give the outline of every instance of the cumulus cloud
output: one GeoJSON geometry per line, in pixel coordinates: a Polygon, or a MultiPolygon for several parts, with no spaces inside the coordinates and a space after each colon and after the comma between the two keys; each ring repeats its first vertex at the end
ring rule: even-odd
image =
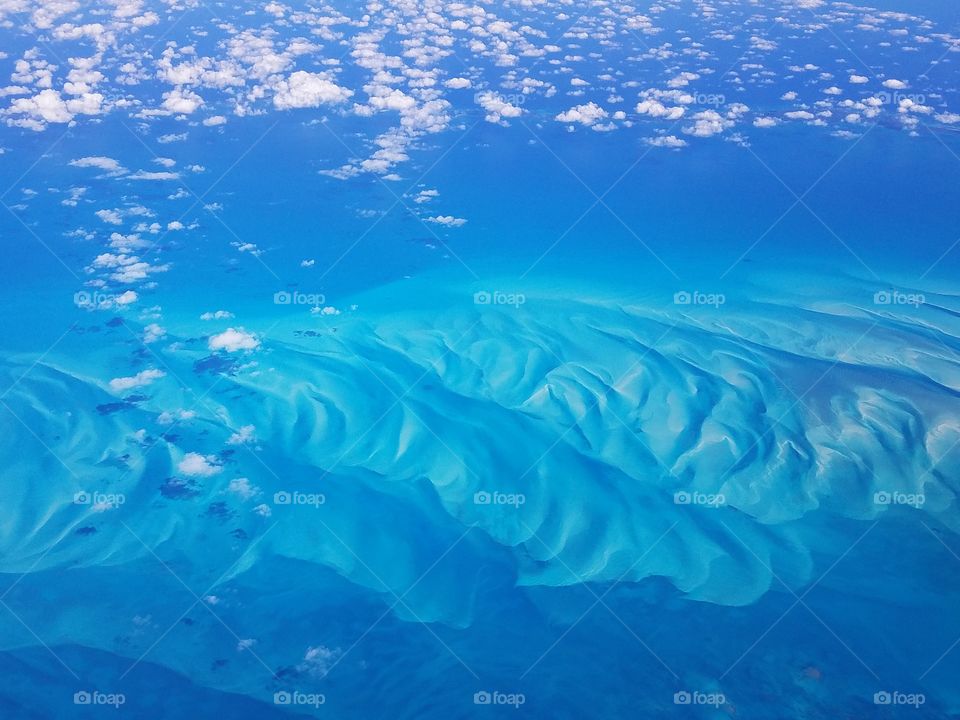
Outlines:
{"type": "Polygon", "coordinates": [[[686,109],[682,106],[668,107],[656,100],[644,100],[637,104],[636,109],[637,114],[648,115],[654,118],[661,118],[667,120],[677,120],[685,114],[686,109]]]}
{"type": "Polygon", "coordinates": [[[463,218],[458,218],[450,215],[445,216],[441,215],[442,216],[425,217],[425,221],[430,223],[437,224],[449,227],[459,227],[466,224],[467,220],[463,218]]]}
{"type": "Polygon", "coordinates": [[[182,88],[176,88],[163,94],[162,108],[169,113],[174,114],[191,114],[201,107],[204,103],[203,99],[195,93],[189,90],[182,88]]]}
{"type": "Polygon", "coordinates": [[[88,156],[75,159],[68,164],[73,167],[82,168],[93,168],[101,170],[111,174],[121,174],[126,172],[126,169],[116,160],[112,158],[103,156],[88,156]]]}
{"type": "Polygon", "coordinates": [[[652,138],[646,138],[645,141],[648,145],[655,147],[670,148],[681,148],[689,145],[686,141],[673,135],[665,135],[652,138]]]}
{"type": "Polygon", "coordinates": [[[260,340],[253,334],[246,331],[242,328],[235,329],[231,327],[221,333],[210,336],[208,340],[208,346],[211,351],[223,350],[230,352],[235,352],[243,350],[253,350],[260,346],[260,340]]]}
{"type": "Polygon", "coordinates": [[[215,456],[211,455],[204,456],[198,453],[192,452],[188,452],[183,458],[178,465],[178,471],[185,475],[193,477],[208,477],[216,474],[222,471],[222,467],[215,456]]]}
{"type": "Polygon", "coordinates": [[[146,386],[151,384],[156,380],[164,377],[166,373],[157,369],[149,369],[139,372],[133,376],[115,378],[109,381],[110,389],[116,392],[123,392],[134,388],[146,386]]]}
{"type": "Polygon", "coordinates": [[[326,74],[311,73],[303,71],[293,72],[288,78],[279,81],[276,86],[273,101],[275,107],[282,110],[298,108],[309,108],[318,107],[323,104],[336,104],[346,101],[353,95],[353,91],[342,87],[331,81],[326,74]]]}
{"type": "Polygon", "coordinates": [[[137,170],[138,171],[128,176],[128,179],[139,181],[165,181],[178,180],[180,176],[177,172],[163,171],[150,172],[152,171],[137,170]]]}
{"type": "Polygon", "coordinates": [[[555,120],[566,123],[579,123],[586,126],[590,126],[602,119],[608,116],[608,112],[593,102],[588,103],[576,106],[569,109],[556,115],[555,120]]]}
{"type": "Polygon", "coordinates": [[[508,102],[498,94],[490,91],[481,93],[476,97],[476,101],[487,113],[485,118],[488,122],[497,123],[501,122],[503,118],[519,117],[523,112],[521,108],[508,102]]]}

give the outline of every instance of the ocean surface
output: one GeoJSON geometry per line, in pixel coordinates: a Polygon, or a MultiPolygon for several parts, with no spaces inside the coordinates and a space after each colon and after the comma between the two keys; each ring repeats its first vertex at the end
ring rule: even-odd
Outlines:
{"type": "Polygon", "coordinates": [[[954,2],[666,2],[637,8],[601,3],[347,3],[328,5],[0,1],[0,367],[0,718],[272,718],[840,718],[960,718],[960,121],[960,15],[954,2]]]}

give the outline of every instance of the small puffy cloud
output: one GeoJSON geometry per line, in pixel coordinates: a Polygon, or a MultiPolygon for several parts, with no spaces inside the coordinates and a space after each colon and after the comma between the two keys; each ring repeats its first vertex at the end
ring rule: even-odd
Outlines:
{"type": "Polygon", "coordinates": [[[523,113],[521,108],[511,104],[503,99],[499,94],[489,91],[478,94],[475,100],[487,114],[485,120],[493,123],[497,123],[501,122],[503,118],[518,117],[523,113]]]}
{"type": "Polygon", "coordinates": [[[461,77],[454,78],[451,78],[444,82],[444,86],[450,89],[466,89],[471,87],[472,83],[469,79],[461,77]]]}
{"type": "Polygon", "coordinates": [[[143,341],[146,345],[157,341],[163,338],[166,334],[166,329],[155,323],[151,323],[145,326],[144,331],[143,341]]]}
{"type": "Polygon", "coordinates": [[[185,475],[193,477],[209,477],[223,471],[217,459],[216,456],[210,455],[204,456],[194,452],[190,452],[185,455],[178,465],[178,471],[185,475]]]}
{"type": "Polygon", "coordinates": [[[425,221],[430,223],[437,224],[448,227],[459,227],[466,224],[467,220],[463,218],[459,218],[447,215],[447,216],[439,215],[441,216],[426,217],[425,221]]]}
{"type": "Polygon", "coordinates": [[[812,120],[816,117],[808,111],[804,110],[799,110],[797,111],[792,111],[785,113],[785,117],[789,119],[796,120],[812,120]]]}
{"type": "Polygon", "coordinates": [[[768,128],[776,126],[778,123],[778,119],[771,117],[757,117],[753,122],[753,126],[759,128],[768,128]]]}
{"type": "Polygon", "coordinates": [[[637,114],[648,115],[654,118],[661,118],[667,120],[676,120],[683,116],[686,110],[683,106],[669,107],[666,106],[656,100],[644,100],[637,104],[636,109],[637,114]]]}
{"type": "Polygon", "coordinates": [[[115,378],[109,381],[110,389],[116,392],[123,392],[131,389],[148,385],[165,376],[166,373],[157,369],[148,369],[140,372],[133,376],[115,378]]]}
{"type": "Polygon", "coordinates": [[[706,110],[695,114],[690,118],[695,122],[692,124],[683,128],[684,133],[697,137],[709,137],[721,133],[732,124],[732,123],[714,110],[706,110]]]}
{"type": "Polygon", "coordinates": [[[891,78],[886,80],[882,83],[884,87],[894,90],[900,90],[905,89],[909,86],[906,82],[896,79],[891,78]]]}
{"type": "Polygon", "coordinates": [[[201,107],[204,103],[203,99],[198,95],[189,90],[181,88],[176,88],[163,94],[162,108],[169,113],[174,114],[191,114],[201,107]]]}
{"type": "Polygon", "coordinates": [[[204,119],[202,122],[203,126],[211,127],[223,125],[227,123],[227,117],[220,115],[216,115],[204,119]]]}
{"type": "Polygon", "coordinates": [[[240,445],[249,443],[255,441],[255,426],[251,424],[243,426],[230,436],[227,441],[227,444],[234,445],[240,445]]]}
{"type": "Polygon", "coordinates": [[[73,167],[82,168],[93,168],[101,170],[111,174],[121,174],[126,172],[126,169],[116,160],[112,158],[103,156],[88,156],[75,159],[68,164],[73,167]]]}
{"type": "Polygon", "coordinates": [[[273,101],[275,107],[282,110],[297,108],[307,108],[318,107],[323,104],[334,104],[344,102],[353,95],[353,91],[342,87],[331,81],[326,74],[319,74],[302,71],[293,72],[288,78],[279,81],[276,86],[273,101]]]}
{"type": "Polygon", "coordinates": [[[691,81],[700,79],[700,75],[696,73],[684,71],[667,82],[667,86],[671,88],[676,88],[688,86],[691,81]]]}
{"type": "Polygon", "coordinates": [[[589,126],[608,116],[608,112],[593,102],[587,103],[573,107],[555,116],[555,120],[566,123],[570,123],[577,122],[586,126],[589,126]]]}
{"type": "Polygon", "coordinates": [[[681,148],[687,146],[688,143],[682,139],[672,135],[665,135],[652,138],[646,138],[645,142],[652,147],[673,148],[681,148]]]}
{"type": "Polygon", "coordinates": [[[260,494],[260,489],[251,483],[248,478],[242,477],[231,480],[227,488],[228,492],[235,494],[243,500],[248,500],[253,498],[260,494]]]}
{"type": "Polygon", "coordinates": [[[242,350],[253,350],[260,346],[260,342],[255,335],[246,331],[242,328],[235,329],[231,327],[221,333],[210,336],[208,340],[208,346],[211,351],[223,350],[230,352],[236,352],[242,350]]]}
{"type": "Polygon", "coordinates": [[[158,171],[154,172],[139,170],[138,171],[128,176],[127,179],[139,181],[166,181],[177,180],[180,178],[179,173],[167,171],[158,171]]]}
{"type": "Polygon", "coordinates": [[[865,76],[854,74],[849,77],[849,82],[852,84],[865,84],[869,82],[869,78],[865,76]]]}
{"type": "Polygon", "coordinates": [[[234,314],[228,311],[222,310],[218,310],[214,312],[205,312],[200,317],[201,320],[207,321],[211,320],[228,319],[234,318],[234,314]]]}
{"type": "Polygon", "coordinates": [[[23,115],[28,116],[28,120],[22,124],[34,130],[42,129],[44,123],[69,123],[73,118],[73,114],[70,110],[58,91],[48,88],[29,98],[19,98],[13,101],[6,114],[13,115],[23,115]]]}
{"type": "Polygon", "coordinates": [[[118,225],[122,224],[122,217],[120,211],[116,209],[103,209],[95,212],[95,215],[102,221],[109,224],[118,225]]]}

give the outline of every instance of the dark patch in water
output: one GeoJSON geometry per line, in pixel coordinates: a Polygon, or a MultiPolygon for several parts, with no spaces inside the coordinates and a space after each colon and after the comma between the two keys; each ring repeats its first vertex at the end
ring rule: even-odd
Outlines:
{"type": "Polygon", "coordinates": [[[95,527],[91,526],[85,526],[78,529],[74,533],[81,536],[89,536],[94,534],[98,531],[95,527]]]}
{"type": "Polygon", "coordinates": [[[95,406],[97,411],[101,415],[108,415],[117,412],[135,407],[135,405],[125,402],[113,402],[95,406]]]}
{"type": "Polygon", "coordinates": [[[199,487],[197,483],[191,480],[186,480],[176,477],[171,477],[166,479],[160,487],[161,494],[168,499],[179,500],[191,499],[199,494],[199,487]]]}
{"type": "Polygon", "coordinates": [[[225,501],[218,501],[210,504],[207,508],[203,516],[207,518],[211,518],[223,523],[235,516],[235,512],[230,509],[225,501]]]}
{"type": "Polygon", "coordinates": [[[225,374],[232,375],[236,370],[237,365],[236,361],[224,356],[211,355],[195,362],[193,368],[194,374],[201,374],[205,373],[216,374],[225,374]]]}
{"type": "Polygon", "coordinates": [[[122,326],[124,322],[121,317],[115,317],[105,323],[106,326],[110,328],[116,328],[122,326]]]}

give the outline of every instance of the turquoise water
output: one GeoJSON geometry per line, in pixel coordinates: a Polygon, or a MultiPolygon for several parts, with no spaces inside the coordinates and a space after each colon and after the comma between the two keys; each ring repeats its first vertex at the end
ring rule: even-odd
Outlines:
{"type": "Polygon", "coordinates": [[[3,718],[62,718],[107,712],[139,718],[211,717],[464,718],[482,717],[957,718],[960,408],[957,182],[960,176],[952,5],[930,2],[905,14],[809,3],[645,7],[489,6],[484,31],[456,6],[345,6],[297,12],[290,8],[75,7],[47,20],[30,8],[0,8],[11,84],[0,130],[0,231],[6,275],[0,287],[0,468],[0,663],[3,718]],[[53,63],[51,87],[86,81],[105,96],[103,113],[26,112],[16,98],[40,97],[46,84],[40,56],[53,63]],[[926,113],[889,100],[864,124],[843,120],[852,103],[883,94],[883,78],[899,78],[926,113]],[[674,85],[695,94],[678,124],[638,112],[637,100],[674,85]],[[353,91],[352,99],[304,101],[295,72],[308,70],[353,91]],[[555,117],[590,101],[606,109],[609,129],[555,117]],[[370,110],[390,96],[377,83],[406,90],[419,113],[370,110]],[[715,107],[729,124],[701,138],[691,116],[715,107]],[[91,57],[104,78],[66,77],[73,57],[91,57]],[[487,87],[519,109],[494,123],[487,87]],[[189,75],[194,57],[204,69],[237,72],[241,79],[189,75]],[[116,35],[70,39],[88,21],[116,35]],[[817,123],[788,118],[799,104],[823,114],[817,123]],[[552,91],[519,92],[522,78],[556,85],[552,91]],[[437,59],[409,53],[424,45],[457,52],[437,59]],[[161,115],[168,92],[181,93],[178,113],[161,115]],[[484,32],[497,35],[518,60],[506,59],[484,32]],[[649,143],[668,135],[684,142],[676,150],[649,143]],[[445,88],[452,77],[470,77],[470,89],[445,88]],[[441,26],[456,39],[432,46],[441,26]],[[375,67],[369,47],[392,58],[375,67]]]}

